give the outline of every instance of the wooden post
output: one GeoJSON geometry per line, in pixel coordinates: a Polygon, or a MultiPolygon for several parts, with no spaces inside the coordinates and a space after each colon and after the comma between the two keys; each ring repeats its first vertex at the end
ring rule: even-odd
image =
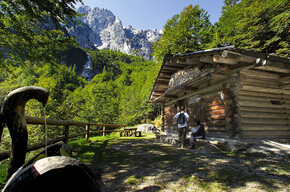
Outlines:
{"type": "Polygon", "coordinates": [[[85,130],[86,135],[85,133],[85,139],[87,139],[88,141],[89,137],[89,125],[86,125],[85,130]]]}
{"type": "Polygon", "coordinates": [[[65,137],[63,141],[63,142],[67,144],[68,140],[69,132],[69,125],[64,125],[63,132],[63,134],[65,137]]]}
{"type": "Polygon", "coordinates": [[[104,125],[103,128],[103,136],[105,136],[106,127],[104,125]]]}

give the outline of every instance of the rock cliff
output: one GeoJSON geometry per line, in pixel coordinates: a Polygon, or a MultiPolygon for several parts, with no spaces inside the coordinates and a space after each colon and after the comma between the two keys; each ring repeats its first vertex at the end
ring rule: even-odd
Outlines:
{"type": "Polygon", "coordinates": [[[74,36],[79,43],[81,47],[88,48],[107,49],[118,50],[124,53],[128,54],[141,56],[147,59],[151,59],[151,54],[153,42],[157,41],[160,37],[160,33],[155,29],[143,30],[137,30],[130,26],[123,26],[121,21],[110,11],[106,9],[92,8],[88,6],[82,6],[78,8],[78,12],[85,15],[79,18],[80,22],[78,24],[74,24],[67,28],[68,33],[72,36],[74,36]]]}

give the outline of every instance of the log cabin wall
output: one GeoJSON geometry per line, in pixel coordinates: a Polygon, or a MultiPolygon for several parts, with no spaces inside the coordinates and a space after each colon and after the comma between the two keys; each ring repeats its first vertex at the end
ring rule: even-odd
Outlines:
{"type": "Polygon", "coordinates": [[[215,96],[207,96],[204,98],[202,98],[200,102],[188,105],[188,110],[190,118],[189,126],[196,127],[195,120],[197,119],[201,120],[201,121],[205,126],[206,131],[208,136],[222,137],[226,137],[226,106],[224,102],[221,98],[219,93],[217,93],[213,95],[215,96]]]}
{"type": "Polygon", "coordinates": [[[165,106],[163,112],[163,126],[165,131],[168,132],[176,132],[177,130],[177,128],[175,122],[173,118],[177,112],[177,110],[176,105],[172,105],[168,106],[165,106]]]}
{"type": "Polygon", "coordinates": [[[227,130],[236,130],[240,135],[240,139],[273,137],[278,138],[290,138],[290,128],[289,124],[290,110],[289,112],[290,104],[290,90],[287,89],[287,78],[281,78],[278,74],[253,70],[246,70],[241,72],[243,77],[240,81],[232,82],[226,85],[225,92],[228,92],[228,96],[232,99],[232,104],[228,106],[227,126],[227,130]]]}

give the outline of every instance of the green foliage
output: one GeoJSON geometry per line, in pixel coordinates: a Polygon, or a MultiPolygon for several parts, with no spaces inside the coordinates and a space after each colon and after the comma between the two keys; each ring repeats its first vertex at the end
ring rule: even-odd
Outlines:
{"type": "Polygon", "coordinates": [[[102,73],[95,76],[84,88],[80,88],[71,93],[65,102],[65,108],[72,112],[70,118],[80,121],[85,121],[103,123],[123,123],[133,125],[149,119],[153,120],[157,113],[157,109],[155,105],[146,103],[148,99],[156,76],[159,70],[160,65],[150,61],[145,60],[141,57],[131,56],[115,51],[106,50],[94,51],[89,50],[89,54],[91,55],[93,68],[99,70],[103,68],[102,73]]]}
{"type": "Polygon", "coordinates": [[[218,22],[214,31],[214,38],[211,46],[215,47],[220,44],[226,42],[230,42],[236,45],[240,48],[252,50],[267,53],[275,53],[283,57],[289,56],[290,51],[289,27],[290,19],[289,2],[286,0],[245,0],[240,3],[236,4],[236,1],[232,4],[226,3],[223,9],[223,13],[218,22]]]}
{"type": "Polygon", "coordinates": [[[210,22],[206,10],[200,9],[198,5],[194,6],[190,5],[187,7],[185,7],[183,11],[179,14],[177,14],[167,21],[160,39],[154,45],[153,49],[154,51],[153,56],[157,61],[161,61],[163,59],[164,55],[168,53],[172,54],[179,53],[184,53],[188,51],[194,51],[206,48],[208,44],[211,40],[212,32],[212,26],[210,22]]]}
{"type": "Polygon", "coordinates": [[[4,0],[0,2],[0,38],[0,67],[2,68],[8,65],[23,65],[27,59],[33,62],[38,61],[44,61],[52,63],[56,63],[56,55],[62,50],[75,43],[73,39],[65,37],[63,32],[61,30],[60,22],[64,24],[69,22],[73,22],[77,14],[73,6],[80,0],[69,0],[65,1],[59,0],[55,1],[45,0],[36,1],[8,0],[4,0]]]}

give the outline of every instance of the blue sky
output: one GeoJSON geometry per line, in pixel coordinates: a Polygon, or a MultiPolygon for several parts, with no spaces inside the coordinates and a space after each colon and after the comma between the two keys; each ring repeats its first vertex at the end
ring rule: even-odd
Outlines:
{"type": "Polygon", "coordinates": [[[105,8],[109,10],[122,21],[123,26],[130,25],[136,29],[154,29],[161,30],[164,26],[168,19],[170,19],[176,14],[180,13],[183,9],[185,7],[191,4],[199,4],[201,8],[205,9],[210,17],[210,21],[213,23],[217,22],[221,14],[223,4],[223,0],[83,0],[83,4],[93,7],[105,8]]]}

